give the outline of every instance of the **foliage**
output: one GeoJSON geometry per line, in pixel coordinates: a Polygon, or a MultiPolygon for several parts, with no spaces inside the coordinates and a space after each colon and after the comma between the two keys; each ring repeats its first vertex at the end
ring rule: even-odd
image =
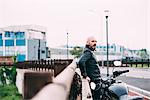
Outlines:
{"type": "MultiPolygon", "coordinates": [[[[15,86],[16,81],[16,77],[17,73],[16,68],[15,66],[8,66],[10,67],[3,65],[5,66],[1,66],[0,69],[0,85],[3,84],[1,85],[10,84],[14,84],[15,86]]],[[[15,65],[16,60],[16,56],[13,56],[14,63],[15,65]]]]}
{"type": "Polygon", "coordinates": [[[149,58],[150,55],[148,53],[146,49],[142,49],[138,51],[138,55],[142,58],[149,58]]]}
{"type": "Polygon", "coordinates": [[[79,58],[80,57],[83,50],[84,49],[78,46],[76,46],[72,49],[74,50],[70,50],[70,53],[76,57],[77,58],[79,58]]]}
{"type": "MultiPolygon", "coordinates": [[[[0,66],[0,100],[22,100],[22,98],[21,94],[19,94],[17,87],[15,85],[16,81],[16,77],[17,73],[16,68],[15,66],[8,66],[10,67],[3,65],[5,66],[0,66]]],[[[13,56],[13,61],[15,65],[16,62],[16,56],[13,56]]]]}
{"type": "Polygon", "coordinates": [[[13,84],[9,85],[0,85],[0,100],[22,100],[22,98],[21,94],[19,94],[17,87],[13,84]]]}
{"type": "Polygon", "coordinates": [[[16,68],[15,67],[9,68],[5,67],[7,66],[2,66],[0,69],[0,85],[10,84],[14,84],[15,86],[17,71],[16,73],[16,68]]]}
{"type": "Polygon", "coordinates": [[[5,80],[3,68],[1,66],[0,71],[0,86],[2,83],[2,85],[6,84],[6,80],[5,80]]]}

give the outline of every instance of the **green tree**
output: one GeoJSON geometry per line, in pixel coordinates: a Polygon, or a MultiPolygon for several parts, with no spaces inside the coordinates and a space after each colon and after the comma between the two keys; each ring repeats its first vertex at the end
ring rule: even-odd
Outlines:
{"type": "Polygon", "coordinates": [[[138,51],[138,55],[142,58],[148,58],[149,56],[149,55],[146,49],[142,49],[138,51]]]}
{"type": "Polygon", "coordinates": [[[70,50],[70,53],[76,57],[77,58],[79,58],[80,57],[83,50],[84,49],[78,46],[76,46],[72,49],[74,50],[70,50]]]}

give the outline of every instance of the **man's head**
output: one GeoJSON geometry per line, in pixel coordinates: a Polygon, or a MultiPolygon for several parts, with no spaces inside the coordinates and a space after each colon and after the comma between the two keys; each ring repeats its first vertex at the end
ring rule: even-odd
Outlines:
{"type": "Polygon", "coordinates": [[[87,40],[86,45],[92,49],[93,50],[97,49],[96,48],[96,46],[97,40],[94,38],[96,37],[88,37],[87,40]]]}

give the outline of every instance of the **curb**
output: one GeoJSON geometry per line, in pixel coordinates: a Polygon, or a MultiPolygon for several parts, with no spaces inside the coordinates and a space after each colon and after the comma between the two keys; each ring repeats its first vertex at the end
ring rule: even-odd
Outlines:
{"type": "Polygon", "coordinates": [[[150,92],[137,87],[130,85],[125,83],[129,89],[130,92],[130,90],[135,92],[135,93],[144,97],[145,98],[149,99],[150,100],[150,92]]]}

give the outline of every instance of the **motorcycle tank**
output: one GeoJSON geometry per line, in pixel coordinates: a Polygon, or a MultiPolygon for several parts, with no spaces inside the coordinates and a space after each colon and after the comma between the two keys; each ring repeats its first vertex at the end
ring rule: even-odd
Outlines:
{"type": "Polygon", "coordinates": [[[113,84],[108,88],[111,93],[115,94],[118,98],[123,95],[127,95],[128,94],[128,90],[127,86],[123,83],[115,83],[113,84]]]}

